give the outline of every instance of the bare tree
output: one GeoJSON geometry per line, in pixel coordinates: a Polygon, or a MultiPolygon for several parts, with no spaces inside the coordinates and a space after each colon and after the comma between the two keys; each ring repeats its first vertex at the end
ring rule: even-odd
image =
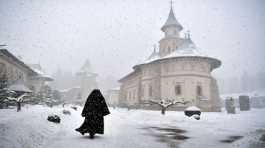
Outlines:
{"type": "Polygon", "coordinates": [[[7,97],[9,101],[15,101],[17,104],[17,111],[18,113],[21,109],[21,104],[23,101],[27,101],[25,100],[25,96],[27,96],[27,93],[25,93],[21,95],[16,98],[14,97],[7,97]]]}
{"type": "Polygon", "coordinates": [[[178,104],[182,104],[184,105],[190,102],[186,101],[185,102],[183,98],[182,101],[170,100],[166,100],[162,99],[158,101],[154,100],[149,100],[149,103],[154,104],[156,104],[160,106],[161,108],[161,114],[164,115],[165,115],[166,109],[172,106],[178,104]]]}

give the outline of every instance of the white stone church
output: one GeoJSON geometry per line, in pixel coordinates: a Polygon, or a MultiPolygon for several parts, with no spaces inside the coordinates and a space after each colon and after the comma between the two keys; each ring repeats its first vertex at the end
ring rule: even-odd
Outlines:
{"type": "Polygon", "coordinates": [[[220,111],[220,99],[216,80],[212,77],[211,72],[221,66],[221,60],[204,55],[196,46],[191,39],[189,33],[185,33],[185,37],[181,37],[180,34],[183,28],[181,24],[176,19],[171,5],[170,12],[165,24],[161,28],[165,35],[159,42],[159,51],[154,50],[152,54],[143,62],[134,66],[133,71],[119,80],[121,84],[119,98],[119,103],[128,106],[132,106],[145,107],[144,103],[151,99],[154,100],[166,99],[175,100],[183,100],[191,102],[185,106],[175,107],[175,109],[182,109],[191,105],[195,105],[204,111],[220,111]]]}

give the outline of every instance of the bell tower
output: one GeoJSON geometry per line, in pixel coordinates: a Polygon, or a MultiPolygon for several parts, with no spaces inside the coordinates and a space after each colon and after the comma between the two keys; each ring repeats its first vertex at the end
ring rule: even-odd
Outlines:
{"type": "Polygon", "coordinates": [[[177,20],[175,16],[173,11],[172,0],[171,0],[170,5],[170,11],[167,19],[165,23],[162,27],[161,29],[164,33],[165,34],[164,38],[162,38],[159,42],[159,55],[162,57],[167,55],[171,53],[176,50],[177,50],[178,46],[179,46],[182,39],[180,37],[180,35],[179,35],[183,28],[182,26],[177,20]]]}

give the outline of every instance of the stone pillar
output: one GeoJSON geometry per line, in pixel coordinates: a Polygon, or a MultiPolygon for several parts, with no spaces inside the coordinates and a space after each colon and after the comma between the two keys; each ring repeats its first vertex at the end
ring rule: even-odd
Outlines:
{"type": "Polygon", "coordinates": [[[225,100],[225,107],[228,114],[235,114],[235,102],[233,98],[229,98],[225,100]]]}
{"type": "Polygon", "coordinates": [[[239,96],[239,103],[240,111],[246,111],[250,110],[250,101],[249,96],[239,96]]]}

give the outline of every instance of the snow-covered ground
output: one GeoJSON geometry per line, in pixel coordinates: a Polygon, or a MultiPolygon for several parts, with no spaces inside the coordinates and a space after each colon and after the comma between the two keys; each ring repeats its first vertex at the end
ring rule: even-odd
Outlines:
{"type": "Polygon", "coordinates": [[[198,148],[229,147],[250,147],[263,148],[265,144],[259,141],[259,137],[265,133],[265,109],[254,109],[244,112],[237,112],[237,114],[226,114],[225,112],[217,113],[202,113],[201,120],[185,117],[183,112],[168,111],[164,116],[158,111],[135,110],[117,109],[111,109],[111,114],[105,117],[105,135],[96,135],[95,139],[91,140],[87,135],[83,136],[76,132],[74,129],[80,126],[84,119],[80,116],[81,108],[80,106],[77,112],[68,106],[63,109],[71,110],[71,115],[66,115],[62,114],[63,107],[55,107],[51,108],[40,106],[27,106],[22,108],[22,111],[17,113],[15,109],[4,109],[0,110],[0,148],[87,148],[95,148],[108,147],[121,148],[130,147],[135,148],[144,147],[149,148],[174,147],[183,148],[194,147],[198,148]],[[57,114],[61,117],[61,123],[57,124],[47,121],[47,116],[52,113],[57,114]]]}

